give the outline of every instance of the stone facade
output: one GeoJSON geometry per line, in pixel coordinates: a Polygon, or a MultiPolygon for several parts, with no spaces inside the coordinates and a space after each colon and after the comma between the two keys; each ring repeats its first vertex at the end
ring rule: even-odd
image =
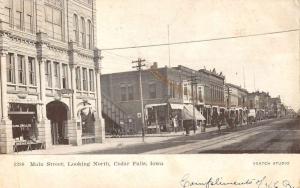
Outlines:
{"type": "Polygon", "coordinates": [[[31,123],[30,130],[36,139],[44,143],[46,149],[54,144],[65,144],[80,145],[87,142],[103,142],[105,136],[104,125],[101,112],[100,67],[101,54],[99,50],[95,48],[96,40],[96,19],[95,0],[21,0],[17,1],[5,0],[0,0],[0,25],[1,86],[1,104],[0,145],[1,153],[12,153],[16,137],[14,131],[20,125],[31,123]],[[57,109],[62,111],[65,117],[59,117],[63,114],[52,115],[58,113],[57,109]]]}

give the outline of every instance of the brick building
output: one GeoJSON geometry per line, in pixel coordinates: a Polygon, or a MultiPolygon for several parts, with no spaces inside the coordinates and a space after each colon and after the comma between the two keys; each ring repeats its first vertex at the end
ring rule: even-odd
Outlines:
{"type": "Polygon", "coordinates": [[[101,114],[100,71],[100,51],[95,48],[96,40],[96,19],[95,0],[0,0],[0,45],[1,67],[1,100],[0,147],[1,153],[10,153],[21,144],[40,143],[46,148],[59,144],[69,144],[78,145],[91,142],[102,142],[104,138],[104,126],[101,114]]]}
{"type": "Polygon", "coordinates": [[[282,114],[282,105],[280,96],[272,98],[271,97],[269,104],[270,102],[270,108],[271,108],[270,112],[270,116],[275,117],[280,117],[282,114]]]}
{"type": "Polygon", "coordinates": [[[230,83],[226,83],[224,87],[225,87],[224,95],[225,97],[225,102],[228,108],[235,107],[243,108],[247,107],[247,101],[248,91],[245,89],[241,87],[230,83]]]}
{"type": "MultiPolygon", "coordinates": [[[[172,68],[168,67],[158,68],[156,64],[150,68],[142,71],[142,82],[144,107],[147,123],[147,129],[153,129],[157,131],[169,131],[172,127],[172,118],[177,117],[179,120],[179,126],[182,125],[184,119],[190,119],[194,105],[196,119],[203,120],[206,118],[210,119],[210,109],[214,106],[224,106],[224,91],[223,87],[224,81],[224,76],[218,74],[214,71],[202,70],[196,71],[180,65],[172,68]]],[[[107,124],[113,126],[122,126],[126,131],[131,130],[135,132],[141,131],[141,118],[138,117],[141,110],[138,73],[137,71],[124,72],[101,75],[101,86],[103,102],[103,117],[105,117],[107,124]]],[[[107,126],[107,130],[112,129],[107,126]]]]}

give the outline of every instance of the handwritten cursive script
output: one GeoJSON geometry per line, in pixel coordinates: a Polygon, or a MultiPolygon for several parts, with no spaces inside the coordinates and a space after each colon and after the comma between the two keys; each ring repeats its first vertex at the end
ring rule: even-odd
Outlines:
{"type": "Polygon", "coordinates": [[[190,175],[191,174],[186,174],[181,178],[180,183],[180,184],[183,188],[196,187],[210,188],[217,187],[224,187],[226,186],[231,188],[234,187],[246,187],[248,186],[252,188],[252,187],[263,188],[295,188],[289,181],[285,179],[283,180],[274,180],[270,179],[265,176],[264,176],[260,178],[248,178],[237,180],[229,181],[225,181],[223,177],[219,177],[215,178],[216,177],[211,177],[206,180],[202,181],[195,180],[191,180],[190,175]]]}

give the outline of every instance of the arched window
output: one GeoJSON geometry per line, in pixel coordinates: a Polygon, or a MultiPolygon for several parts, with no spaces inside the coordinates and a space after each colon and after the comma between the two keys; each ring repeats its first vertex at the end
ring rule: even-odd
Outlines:
{"type": "Polygon", "coordinates": [[[90,49],[92,49],[93,45],[92,42],[93,44],[92,36],[92,32],[93,28],[92,30],[92,24],[90,20],[88,20],[87,30],[88,28],[87,33],[87,47],[90,49]]]}
{"type": "Polygon", "coordinates": [[[79,41],[79,32],[78,21],[78,17],[75,13],[73,16],[73,28],[74,36],[74,40],[77,44],[79,41]]]}
{"type": "Polygon", "coordinates": [[[85,48],[86,48],[86,37],[85,39],[86,32],[85,21],[83,17],[81,17],[81,37],[82,47],[85,48]]]}

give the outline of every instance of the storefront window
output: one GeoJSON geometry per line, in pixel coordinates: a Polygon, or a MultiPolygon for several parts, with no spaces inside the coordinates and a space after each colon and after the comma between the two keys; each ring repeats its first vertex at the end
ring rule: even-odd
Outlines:
{"type": "Polygon", "coordinates": [[[38,139],[37,137],[36,116],[36,106],[32,104],[28,104],[10,103],[9,108],[9,118],[11,119],[12,123],[13,138],[17,141],[34,141],[38,139]]]}
{"type": "Polygon", "coordinates": [[[94,113],[91,107],[90,106],[85,108],[84,107],[81,111],[81,115],[82,129],[82,136],[91,136],[95,134],[95,120],[94,113]]]}

